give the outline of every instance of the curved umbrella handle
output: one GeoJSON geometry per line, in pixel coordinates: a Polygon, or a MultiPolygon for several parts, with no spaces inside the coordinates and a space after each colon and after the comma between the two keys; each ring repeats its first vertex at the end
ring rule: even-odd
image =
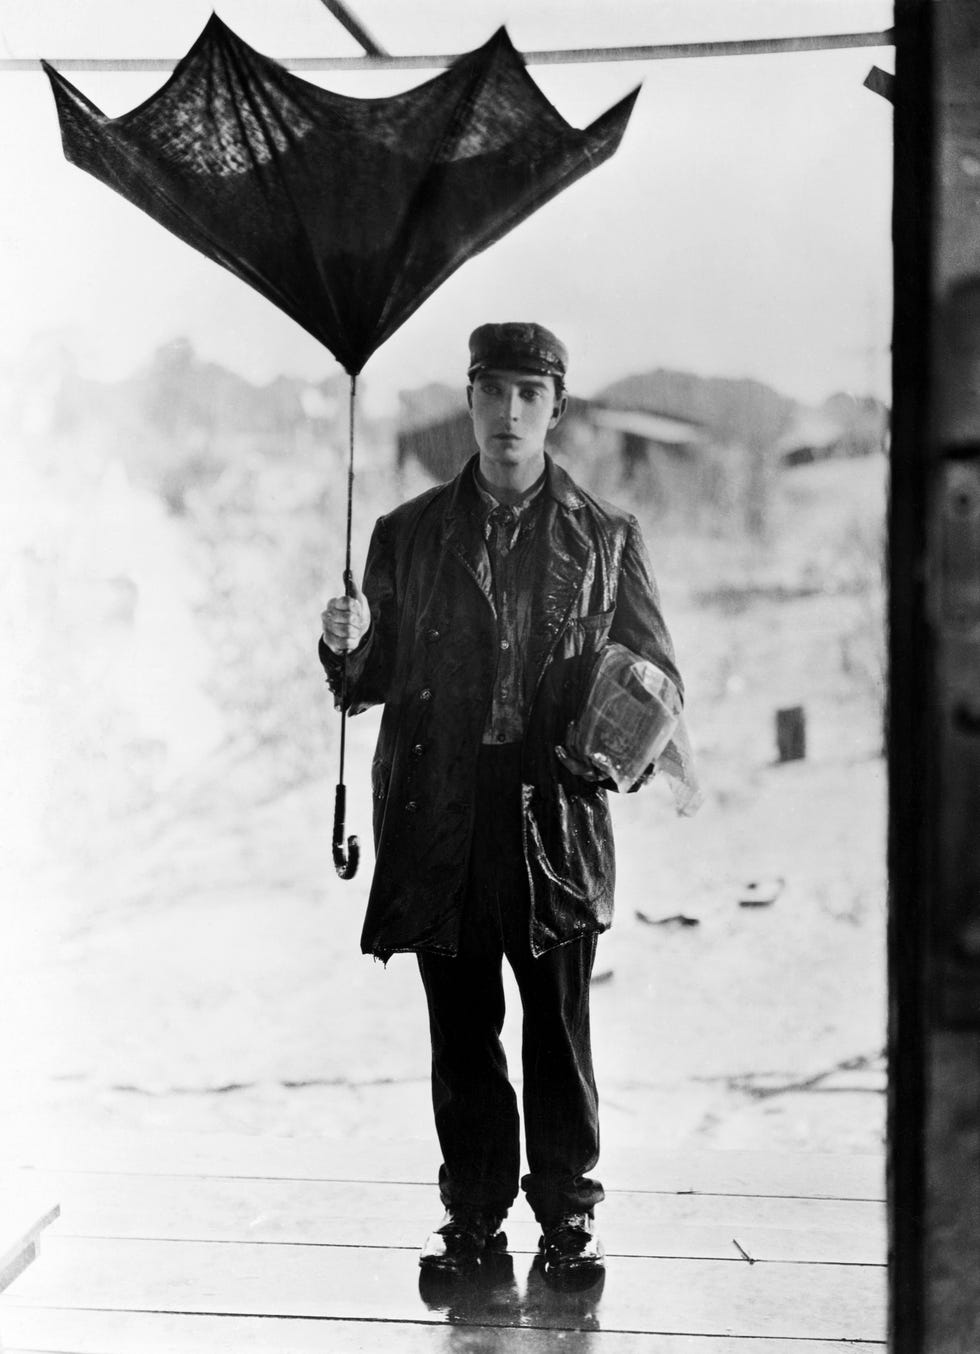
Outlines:
{"type": "Polygon", "coordinates": [[[343,783],[336,786],[332,850],[334,864],[340,879],[349,880],[355,875],[358,867],[360,851],[358,838],[355,834],[348,837],[345,850],[344,835],[346,808],[346,788],[343,783]]]}

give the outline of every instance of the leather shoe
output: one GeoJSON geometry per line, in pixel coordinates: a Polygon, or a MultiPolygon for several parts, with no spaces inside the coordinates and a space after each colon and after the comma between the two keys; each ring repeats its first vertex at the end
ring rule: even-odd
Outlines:
{"type": "Polygon", "coordinates": [[[539,1244],[545,1278],[557,1287],[582,1288],[596,1282],[604,1272],[604,1252],[601,1241],[595,1233],[592,1215],[586,1212],[570,1213],[561,1216],[551,1225],[544,1227],[539,1244]]]}
{"type": "Polygon", "coordinates": [[[430,1234],[422,1248],[418,1264],[425,1270],[446,1275],[462,1274],[472,1271],[487,1250],[498,1251],[506,1249],[507,1237],[499,1229],[502,1219],[499,1214],[493,1214],[477,1208],[449,1208],[440,1227],[430,1234]]]}

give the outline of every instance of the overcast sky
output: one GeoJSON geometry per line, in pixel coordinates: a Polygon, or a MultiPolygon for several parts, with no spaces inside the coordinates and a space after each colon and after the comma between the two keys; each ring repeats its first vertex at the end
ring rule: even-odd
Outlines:
{"type": "MultiPolygon", "coordinates": [[[[557,331],[572,349],[571,387],[583,395],[619,376],[660,366],[763,380],[813,402],[839,389],[887,394],[890,281],[891,108],[861,84],[872,64],[894,69],[887,48],[808,54],[530,68],[546,94],[569,122],[582,127],[640,82],[643,90],[618,154],[455,274],[369,362],[363,379],[377,400],[431,380],[463,380],[468,331],[487,319],[536,318],[557,331]]],[[[340,370],[331,355],[273,306],[64,159],[49,84],[40,71],[0,73],[0,150],[4,188],[0,220],[0,357],[15,358],[37,334],[66,333],[93,375],[119,375],[135,369],[169,338],[187,334],[199,353],[259,380],[285,372],[317,377],[340,370]]],[[[649,0],[475,0],[463,7],[454,0],[351,0],[369,30],[390,52],[456,52],[478,46],[503,21],[520,50],[885,28],[892,18],[882,0],[687,0],[659,5],[649,0]]],[[[0,0],[0,56],[178,57],[193,43],[212,6],[187,0],[151,6],[115,0],[0,0]]],[[[226,0],[217,11],[242,38],[272,56],[353,56],[357,46],[317,0],[226,0]]],[[[161,74],[72,72],[68,77],[109,115],[119,115],[150,95],[166,78],[161,74]]],[[[363,98],[420,84],[429,71],[323,74],[303,77],[363,98]]]]}

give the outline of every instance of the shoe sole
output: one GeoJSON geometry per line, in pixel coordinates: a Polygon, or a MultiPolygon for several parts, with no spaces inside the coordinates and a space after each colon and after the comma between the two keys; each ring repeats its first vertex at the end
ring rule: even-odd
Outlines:
{"type": "Polygon", "coordinates": [[[544,1278],[554,1287],[586,1288],[599,1281],[605,1275],[605,1258],[603,1254],[586,1258],[572,1256],[557,1260],[549,1260],[542,1247],[539,1251],[537,1260],[544,1278]]]}
{"type": "Polygon", "coordinates": [[[567,1291],[576,1291],[590,1288],[599,1283],[605,1276],[605,1264],[600,1262],[593,1261],[574,1265],[563,1264],[557,1268],[546,1264],[543,1269],[543,1276],[547,1284],[555,1289],[567,1291]]]}
{"type": "Polygon", "coordinates": [[[491,1255],[507,1251],[507,1235],[501,1231],[487,1239],[483,1250],[464,1261],[448,1261],[442,1257],[433,1257],[419,1256],[419,1266],[423,1271],[442,1276],[469,1275],[478,1270],[483,1259],[491,1255]]]}

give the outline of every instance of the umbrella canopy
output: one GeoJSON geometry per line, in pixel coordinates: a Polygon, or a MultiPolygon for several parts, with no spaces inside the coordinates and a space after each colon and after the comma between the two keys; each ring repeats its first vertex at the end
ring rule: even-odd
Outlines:
{"type": "Polygon", "coordinates": [[[371,354],[468,258],[489,246],[567,186],[609,157],[618,147],[639,90],[635,90],[582,132],[570,126],[537,88],[503,27],[484,45],[423,84],[402,94],[378,99],[349,98],[321,89],[253,50],[213,14],[197,41],[160,91],[128,114],[110,119],[47,63],[67,158],[128,198],[175,234],[253,286],[328,348],[351,376],[360,372],[371,354]]]}
{"type": "MultiPolygon", "coordinates": [[[[582,132],[570,127],[536,87],[503,27],[486,43],[431,80],[401,95],[369,100],[340,96],[298,78],[245,44],[214,14],[161,91],[129,113],[111,120],[47,63],[43,63],[54,91],[66,157],[135,203],[171,231],[257,289],[328,348],[351,376],[350,460],[348,473],[345,590],[352,595],[351,544],[355,381],[368,358],[451,273],[617,149],[638,91],[632,93],[582,132]]],[[[333,841],[334,864],[342,878],[353,877],[360,855],[356,836],[345,839],[346,658],[341,693],[340,772],[336,795],[333,841]]]]}

